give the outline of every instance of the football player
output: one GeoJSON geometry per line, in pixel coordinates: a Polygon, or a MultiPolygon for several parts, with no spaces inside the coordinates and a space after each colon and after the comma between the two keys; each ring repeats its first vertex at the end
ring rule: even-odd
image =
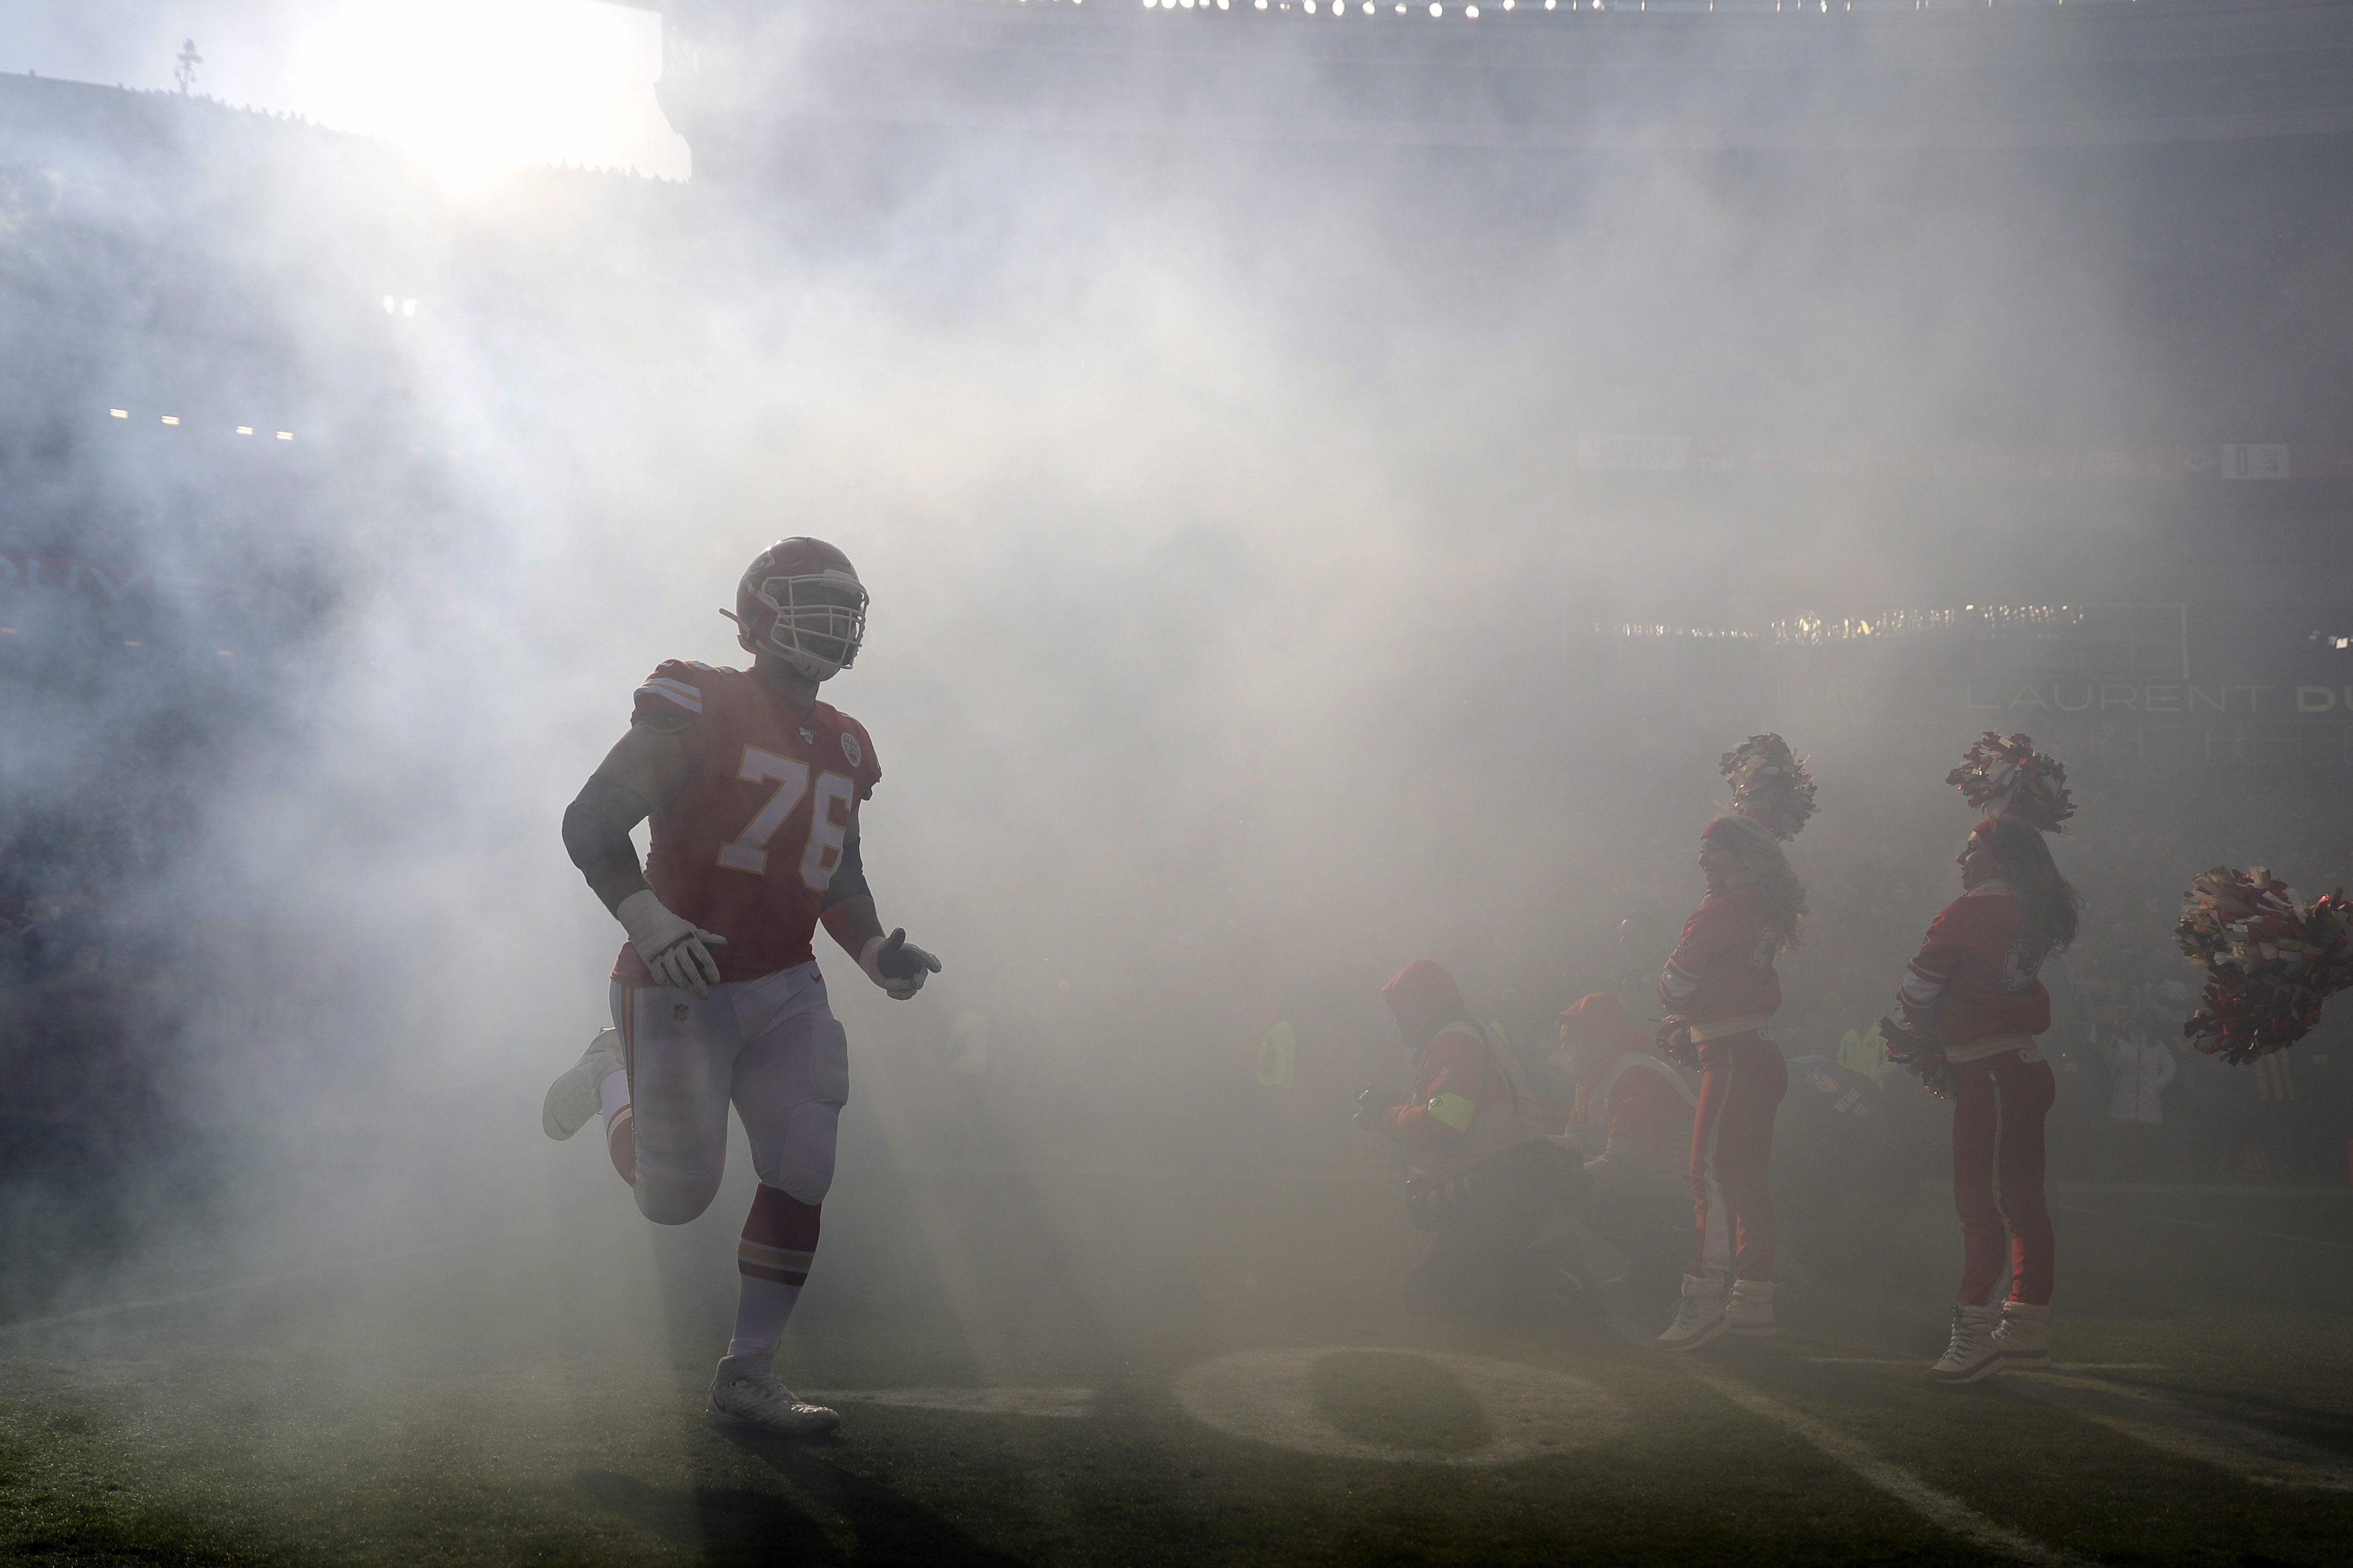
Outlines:
{"type": "Polygon", "coordinates": [[[731,617],[754,664],[749,671],[665,660],[636,692],[632,722],[564,815],[568,854],[627,934],[609,987],[614,1025],[549,1091],[543,1122],[552,1137],[567,1137],[603,1109],[612,1153],[649,1219],[684,1225],[707,1209],[722,1182],[731,1101],[747,1132],[759,1184],[739,1244],[740,1297],[733,1333],[709,1394],[712,1415],[784,1435],[821,1435],[839,1424],[835,1412],[802,1401],[773,1378],[770,1357],[810,1268],[849,1086],[846,1034],[832,1014],[811,944],[820,921],[871,980],[896,1000],[913,997],[941,962],[894,931],[885,935],[862,869],[858,813],[881,774],[863,726],[817,698],[819,684],[852,664],[862,641],[869,596],[846,555],[819,540],[792,537],[766,549],[742,576],[731,617]],[[641,868],[629,833],[650,816],[652,845],[641,868]]]}

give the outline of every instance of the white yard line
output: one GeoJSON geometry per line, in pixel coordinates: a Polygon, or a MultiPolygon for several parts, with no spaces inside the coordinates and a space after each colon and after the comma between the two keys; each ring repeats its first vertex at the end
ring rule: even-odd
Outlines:
{"type": "Polygon", "coordinates": [[[863,1403],[908,1407],[987,1414],[1010,1414],[1059,1418],[1080,1418],[1090,1413],[1096,1393],[1087,1388],[998,1386],[995,1387],[950,1386],[805,1391],[800,1397],[820,1404],[863,1403]]]}
{"type": "MultiPolygon", "coordinates": [[[[1929,1358],[1876,1358],[1810,1356],[1802,1359],[1811,1363],[1874,1366],[1906,1367],[1926,1370],[1929,1358]]],[[[2147,1371],[2165,1370],[2161,1363],[2052,1363],[2052,1370],[2063,1372],[2103,1371],[2147,1371]]]]}
{"type": "Polygon", "coordinates": [[[1906,1470],[1879,1458],[1869,1447],[1815,1417],[1791,1408],[1713,1367],[1694,1361],[1693,1352],[1672,1358],[1683,1370],[1743,1409],[1782,1426],[1860,1477],[1934,1523],[1985,1549],[2027,1563],[2059,1563],[2072,1560],[2065,1554],[2001,1525],[1952,1496],[1931,1487],[1906,1470]]]}

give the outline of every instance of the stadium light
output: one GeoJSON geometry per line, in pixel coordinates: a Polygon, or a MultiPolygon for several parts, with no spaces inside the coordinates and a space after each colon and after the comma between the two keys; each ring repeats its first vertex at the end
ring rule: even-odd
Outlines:
{"type": "Polygon", "coordinates": [[[176,426],[181,423],[180,416],[164,414],[161,417],[161,424],[176,426]]]}
{"type": "Polygon", "coordinates": [[[110,408],[109,413],[111,417],[118,419],[125,419],[129,417],[127,410],[120,408],[110,408]]]}
{"type": "Polygon", "coordinates": [[[235,426],[236,433],[241,436],[249,437],[254,434],[254,427],[243,426],[235,426]]]}
{"type": "Polygon", "coordinates": [[[293,438],[292,432],[281,430],[276,432],[276,438],[281,441],[287,441],[290,442],[293,438]]]}

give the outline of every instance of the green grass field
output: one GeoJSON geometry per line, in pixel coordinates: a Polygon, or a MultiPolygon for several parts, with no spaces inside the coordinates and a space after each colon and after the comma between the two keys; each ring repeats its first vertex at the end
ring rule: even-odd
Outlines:
{"type": "Polygon", "coordinates": [[[567,1195],[552,1222],[512,1234],[228,1289],[196,1300],[15,1325],[0,1335],[0,1559],[41,1563],[2343,1563],[2353,1559],[2353,1202],[2343,1193],[2061,1189],[2060,1372],[1947,1392],[1919,1376],[1939,1346],[1955,1237],[1941,1194],[1928,1192],[1874,1284],[1789,1283],[1781,1339],[1668,1359],[1639,1343],[1658,1315],[1635,1302],[1504,1333],[1431,1332],[1398,1314],[1395,1281],[1416,1243],[1369,1184],[1209,1194],[1200,1224],[1033,1176],[1026,1212],[987,1182],[848,1182],[790,1348],[792,1379],[841,1401],[843,1430],[828,1445],[773,1444],[705,1427],[697,1408],[727,1314],[731,1214],[657,1234],[614,1187],[567,1195]]]}

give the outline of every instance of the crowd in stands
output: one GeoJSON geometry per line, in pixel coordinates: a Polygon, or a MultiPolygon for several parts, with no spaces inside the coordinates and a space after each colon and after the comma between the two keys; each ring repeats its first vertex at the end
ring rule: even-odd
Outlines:
{"type": "Polygon", "coordinates": [[[128,912],[132,892],[156,867],[154,840],[142,803],[130,798],[100,796],[69,806],[57,805],[0,812],[0,989],[52,984],[67,979],[117,976],[142,963],[148,945],[128,912]]]}

